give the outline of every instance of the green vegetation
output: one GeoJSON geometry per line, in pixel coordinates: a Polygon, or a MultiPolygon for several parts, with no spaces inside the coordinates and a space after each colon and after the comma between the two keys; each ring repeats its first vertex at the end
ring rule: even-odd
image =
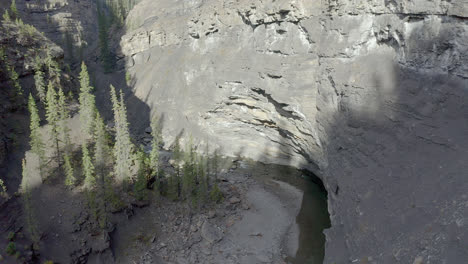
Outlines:
{"type": "Polygon", "coordinates": [[[93,135],[94,121],[96,111],[95,102],[95,97],[92,93],[92,87],[90,86],[90,82],[89,75],[86,66],[83,61],[81,68],[81,72],[79,77],[80,83],[80,90],[79,99],[80,107],[79,111],[81,124],[81,132],[85,140],[86,141],[90,140],[92,135],[93,135]]]}
{"type": "Polygon", "coordinates": [[[13,242],[9,242],[7,245],[6,249],[6,253],[11,256],[14,255],[15,255],[16,251],[16,244],[13,242]]]}
{"type": "Polygon", "coordinates": [[[153,138],[152,139],[151,145],[152,149],[150,153],[150,162],[151,176],[156,178],[159,172],[159,151],[160,145],[162,141],[161,134],[158,122],[160,122],[159,121],[156,114],[154,114],[154,115],[151,122],[151,134],[153,138]]]}
{"type": "Polygon", "coordinates": [[[137,153],[138,171],[137,177],[136,181],[134,185],[134,192],[136,199],[141,201],[143,200],[147,200],[148,196],[148,192],[147,187],[148,180],[147,176],[150,175],[149,157],[146,154],[143,150],[144,149],[139,149],[137,153]]]}
{"type": "Polygon", "coordinates": [[[59,114],[58,118],[59,122],[58,128],[59,138],[62,143],[66,155],[70,155],[72,147],[72,144],[70,136],[70,130],[68,126],[68,120],[70,116],[68,108],[66,102],[66,98],[64,93],[61,87],[60,87],[58,92],[57,109],[59,114]]]}
{"type": "Polygon", "coordinates": [[[110,162],[109,158],[111,155],[111,151],[109,145],[109,136],[106,129],[104,122],[99,113],[97,111],[95,122],[96,126],[94,140],[95,138],[95,164],[98,174],[100,174],[102,178],[106,177],[107,173],[107,169],[106,169],[110,162]]]}
{"type": "Polygon", "coordinates": [[[0,180],[0,197],[7,198],[8,196],[7,189],[5,185],[3,180],[1,178],[0,180]]]}
{"type": "Polygon", "coordinates": [[[118,183],[122,183],[126,184],[130,179],[131,173],[130,169],[132,160],[131,159],[132,153],[134,148],[131,142],[127,119],[126,107],[124,102],[123,95],[122,91],[120,91],[120,99],[118,98],[114,87],[112,85],[110,86],[111,92],[111,97],[113,105],[114,117],[116,133],[115,139],[114,152],[115,161],[114,164],[114,174],[118,183]]]}
{"type": "Polygon", "coordinates": [[[60,137],[60,123],[59,125],[60,120],[59,103],[57,98],[57,94],[50,80],[49,83],[46,98],[46,119],[48,123],[49,127],[49,131],[50,140],[50,144],[54,149],[56,154],[55,159],[60,168],[61,162],[60,137]]]}
{"type": "Polygon", "coordinates": [[[5,9],[5,11],[3,15],[2,16],[4,22],[11,22],[11,18],[7,9],[5,9]]]}
{"type": "Polygon", "coordinates": [[[69,187],[75,186],[76,180],[74,173],[74,169],[72,163],[71,158],[69,154],[65,154],[64,157],[64,161],[65,177],[66,175],[65,181],[65,185],[69,187]]]}
{"type": "Polygon", "coordinates": [[[45,89],[46,91],[46,89],[44,81],[44,73],[41,68],[40,66],[36,66],[36,68],[34,76],[36,90],[39,98],[42,103],[45,103],[46,95],[45,89]]]}
{"type": "Polygon", "coordinates": [[[94,166],[92,162],[90,154],[86,143],[82,145],[82,154],[83,170],[83,174],[85,179],[84,181],[84,185],[86,189],[91,189],[95,187],[96,181],[94,174],[94,166]]]}
{"type": "Polygon", "coordinates": [[[20,18],[19,17],[18,11],[16,5],[16,0],[12,0],[10,7],[11,13],[12,11],[13,18],[18,19],[16,18],[20,18]]]}
{"type": "Polygon", "coordinates": [[[125,77],[127,85],[130,85],[131,81],[131,77],[132,78],[130,73],[128,72],[126,72],[125,77]]]}
{"type": "Polygon", "coordinates": [[[13,241],[16,237],[16,233],[14,232],[12,232],[10,231],[7,236],[7,240],[9,241],[13,241]]]}
{"type": "Polygon", "coordinates": [[[28,103],[28,107],[30,114],[30,142],[31,152],[38,156],[39,162],[39,166],[41,177],[44,177],[44,173],[43,170],[45,166],[46,162],[45,151],[42,136],[40,129],[40,118],[38,110],[34,98],[30,93],[28,103]]]}

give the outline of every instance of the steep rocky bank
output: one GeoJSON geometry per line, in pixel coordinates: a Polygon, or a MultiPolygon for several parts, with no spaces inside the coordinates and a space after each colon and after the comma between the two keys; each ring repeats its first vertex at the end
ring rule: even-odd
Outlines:
{"type": "Polygon", "coordinates": [[[127,58],[127,67],[132,76],[135,95],[164,114],[164,134],[168,146],[180,131],[184,130],[200,140],[221,147],[225,154],[246,156],[258,160],[307,168],[322,178],[329,193],[329,207],[333,227],[327,231],[326,263],[366,262],[371,263],[408,263],[420,257],[427,263],[458,262],[468,254],[462,246],[467,244],[466,220],[468,215],[465,177],[468,166],[464,159],[468,145],[467,106],[468,4],[464,1],[259,1],[153,1],[145,0],[133,9],[127,21],[128,32],[121,39],[122,52],[127,58]]]}

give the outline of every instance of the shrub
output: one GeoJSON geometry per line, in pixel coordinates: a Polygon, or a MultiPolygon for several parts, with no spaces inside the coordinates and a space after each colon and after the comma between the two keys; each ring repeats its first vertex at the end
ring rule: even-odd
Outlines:
{"type": "Polygon", "coordinates": [[[16,252],[16,246],[14,242],[9,242],[6,249],[6,253],[11,256],[12,254],[13,256],[16,252]]]}
{"type": "Polygon", "coordinates": [[[131,80],[131,76],[129,72],[126,72],[125,77],[127,85],[130,85],[131,80]]]}
{"type": "Polygon", "coordinates": [[[217,183],[215,183],[210,192],[210,196],[211,200],[217,203],[222,201],[223,197],[223,195],[220,189],[219,188],[217,183]]]}

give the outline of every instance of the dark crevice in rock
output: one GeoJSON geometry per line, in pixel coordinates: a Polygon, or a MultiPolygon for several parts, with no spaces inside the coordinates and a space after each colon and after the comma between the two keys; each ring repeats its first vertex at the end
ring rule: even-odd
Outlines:
{"type": "Polygon", "coordinates": [[[288,111],[283,108],[288,106],[288,104],[282,103],[279,102],[274,99],[273,99],[271,95],[266,93],[264,89],[258,88],[252,88],[250,89],[260,95],[264,96],[268,101],[270,103],[274,106],[277,112],[281,115],[287,118],[290,118],[296,120],[301,120],[303,119],[295,115],[293,111],[288,111]]]}

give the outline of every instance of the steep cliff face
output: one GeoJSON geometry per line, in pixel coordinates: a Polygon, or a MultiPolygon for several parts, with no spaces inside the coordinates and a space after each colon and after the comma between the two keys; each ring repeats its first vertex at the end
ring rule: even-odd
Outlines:
{"type": "Polygon", "coordinates": [[[182,130],[212,147],[221,147],[224,154],[245,156],[259,160],[307,168],[320,176],[328,189],[332,228],[327,231],[326,263],[345,263],[349,261],[367,263],[408,263],[420,257],[429,263],[456,263],[468,257],[463,245],[468,244],[466,223],[468,218],[466,173],[468,166],[465,158],[468,147],[468,106],[468,3],[464,1],[301,1],[192,1],[144,0],[132,10],[127,20],[127,32],[121,39],[121,53],[127,57],[127,69],[131,74],[135,95],[163,116],[163,133],[168,146],[182,130]]]}

